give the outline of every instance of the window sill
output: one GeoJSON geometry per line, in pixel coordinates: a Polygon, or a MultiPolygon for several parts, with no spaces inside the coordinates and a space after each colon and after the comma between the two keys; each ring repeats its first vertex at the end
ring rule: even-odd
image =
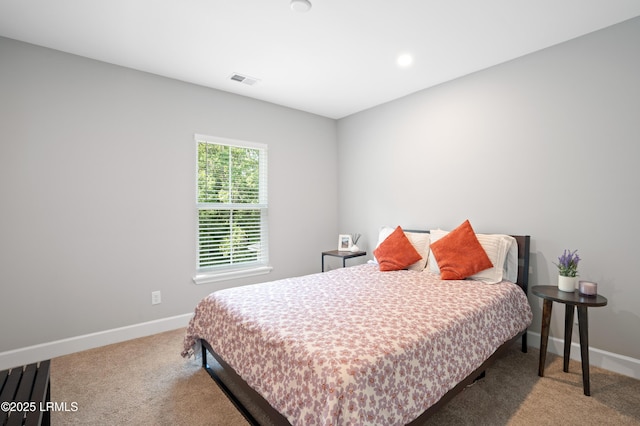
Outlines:
{"type": "Polygon", "coordinates": [[[257,267],[230,271],[218,272],[211,272],[196,274],[193,278],[193,282],[198,285],[211,283],[226,280],[241,278],[259,275],[268,274],[273,268],[270,266],[261,266],[257,267]]]}

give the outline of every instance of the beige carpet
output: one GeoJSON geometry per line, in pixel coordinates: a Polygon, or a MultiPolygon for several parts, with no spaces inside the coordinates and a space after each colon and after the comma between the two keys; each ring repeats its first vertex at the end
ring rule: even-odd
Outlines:
{"type": "MultiPolygon", "coordinates": [[[[52,412],[52,425],[220,425],[231,426],[248,424],[196,361],[180,358],[184,328],[169,332],[52,359],[51,396],[53,402],[77,403],[77,412],[52,412]]],[[[591,367],[591,397],[583,396],[580,363],[572,361],[569,374],[562,372],[562,359],[549,353],[544,378],[537,377],[538,351],[533,348],[525,355],[515,347],[487,372],[486,377],[463,391],[431,419],[430,425],[640,425],[640,381],[591,367]]]]}

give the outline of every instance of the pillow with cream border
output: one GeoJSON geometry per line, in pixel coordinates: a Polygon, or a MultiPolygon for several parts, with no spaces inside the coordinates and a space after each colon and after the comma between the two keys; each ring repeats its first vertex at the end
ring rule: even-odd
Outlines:
{"type": "Polygon", "coordinates": [[[415,249],[399,225],[374,251],[374,255],[378,261],[380,271],[393,271],[405,269],[409,266],[417,262],[421,259],[421,255],[415,249]]]}
{"type": "Polygon", "coordinates": [[[472,227],[469,221],[467,220],[458,227],[446,235],[431,244],[431,251],[439,266],[440,272],[440,276],[442,280],[462,280],[472,275],[489,268],[494,267],[492,263],[484,249],[478,240],[472,227]]]}
{"type": "MultiPolygon", "coordinates": [[[[478,272],[468,277],[468,279],[480,281],[489,284],[494,284],[506,280],[516,283],[517,277],[517,267],[518,263],[517,254],[517,242],[512,236],[503,234],[476,234],[476,236],[492,263],[493,267],[478,272]]],[[[433,273],[439,274],[440,272],[437,262],[432,253],[429,254],[428,270],[433,273]]],[[[439,229],[430,231],[432,243],[438,240],[450,232],[439,229]]]]}
{"type": "MultiPolygon", "coordinates": [[[[414,232],[403,230],[404,233],[421,257],[421,259],[407,267],[408,270],[418,271],[422,271],[425,269],[429,256],[430,238],[430,234],[426,232],[414,232]]],[[[380,227],[376,249],[395,229],[395,228],[387,226],[380,227]]],[[[374,253],[374,261],[379,264],[379,262],[374,253]]]]}

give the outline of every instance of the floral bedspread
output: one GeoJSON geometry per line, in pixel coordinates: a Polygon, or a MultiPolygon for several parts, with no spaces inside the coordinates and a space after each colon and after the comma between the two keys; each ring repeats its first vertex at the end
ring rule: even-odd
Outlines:
{"type": "Polygon", "coordinates": [[[402,271],[380,272],[376,266],[367,264],[335,270],[323,273],[218,291],[208,296],[197,305],[185,338],[183,356],[192,356],[198,339],[205,339],[241,377],[294,425],[401,425],[412,421],[474,370],[502,344],[530,325],[532,313],[523,291],[514,284],[507,282],[491,285],[473,281],[443,281],[429,272],[402,271]]]}

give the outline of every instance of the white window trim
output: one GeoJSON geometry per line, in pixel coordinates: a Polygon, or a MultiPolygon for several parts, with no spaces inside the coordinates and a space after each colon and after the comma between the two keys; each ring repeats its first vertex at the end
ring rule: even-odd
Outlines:
{"type": "MultiPolygon", "coordinates": [[[[212,283],[221,281],[248,277],[267,274],[271,272],[273,268],[271,265],[255,264],[249,264],[242,266],[234,266],[210,269],[199,268],[196,264],[196,272],[192,279],[195,284],[199,285],[212,283]]],[[[195,133],[194,138],[197,147],[198,142],[203,141],[245,148],[255,148],[267,151],[267,146],[266,144],[209,136],[195,133]]],[[[197,202],[197,184],[196,187],[196,207],[199,212],[201,204],[197,202]]],[[[198,170],[197,159],[197,148],[196,151],[196,170],[198,170]]],[[[196,235],[196,242],[200,238],[196,235]]]]}
{"type": "Polygon", "coordinates": [[[242,278],[266,274],[270,273],[273,268],[270,266],[259,266],[257,267],[240,269],[235,271],[225,270],[227,271],[201,273],[197,274],[193,277],[193,282],[198,285],[205,284],[227,280],[242,278]]]}

